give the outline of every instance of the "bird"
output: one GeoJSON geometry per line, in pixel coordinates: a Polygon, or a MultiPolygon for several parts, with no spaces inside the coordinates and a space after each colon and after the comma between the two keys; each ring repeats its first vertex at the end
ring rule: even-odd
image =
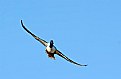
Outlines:
{"type": "Polygon", "coordinates": [[[50,42],[48,42],[44,40],[37,36],[27,29],[23,23],[22,19],[21,22],[21,24],[24,30],[26,31],[35,38],[35,39],[41,43],[46,47],[45,50],[49,58],[56,60],[55,59],[55,55],[54,57],[55,54],[63,58],[71,63],[72,63],[79,66],[88,66],[85,64],[80,64],[70,59],[59,51],[54,45],[54,44],[53,40],[50,40],[50,42]]]}

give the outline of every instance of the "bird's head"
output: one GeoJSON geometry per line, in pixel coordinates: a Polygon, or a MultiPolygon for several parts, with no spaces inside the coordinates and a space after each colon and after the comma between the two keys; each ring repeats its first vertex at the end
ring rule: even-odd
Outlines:
{"type": "Polygon", "coordinates": [[[53,44],[53,40],[50,40],[50,48],[52,48],[54,43],[53,44]]]}

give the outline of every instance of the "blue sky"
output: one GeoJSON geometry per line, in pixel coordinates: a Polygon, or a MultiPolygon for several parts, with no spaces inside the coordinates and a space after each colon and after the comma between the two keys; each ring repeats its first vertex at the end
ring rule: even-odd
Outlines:
{"type": "Polygon", "coordinates": [[[0,33],[0,72],[0,79],[115,79],[121,79],[121,0],[35,0],[0,0],[0,28],[1,26],[0,33]],[[41,38],[45,39],[47,41],[54,40],[54,43],[59,50],[64,54],[75,61],[82,64],[88,64],[88,67],[80,67],[72,64],[68,62],[60,57],[56,55],[56,60],[49,59],[45,52],[45,47],[33,38],[21,27],[20,22],[21,18],[22,19],[27,28],[35,34],[41,38]]]}

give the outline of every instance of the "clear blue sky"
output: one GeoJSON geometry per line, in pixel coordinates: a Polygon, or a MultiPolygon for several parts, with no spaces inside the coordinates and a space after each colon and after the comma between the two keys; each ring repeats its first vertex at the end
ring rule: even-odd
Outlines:
{"type": "Polygon", "coordinates": [[[0,0],[0,57],[0,79],[121,79],[121,0],[0,0]],[[33,38],[21,27],[20,22],[21,18],[22,19],[27,28],[33,32],[33,33],[47,41],[53,39],[56,47],[64,54],[75,61],[82,64],[88,64],[88,67],[80,67],[72,64],[63,59],[56,55],[56,60],[49,59],[45,52],[45,47],[33,38]]]}

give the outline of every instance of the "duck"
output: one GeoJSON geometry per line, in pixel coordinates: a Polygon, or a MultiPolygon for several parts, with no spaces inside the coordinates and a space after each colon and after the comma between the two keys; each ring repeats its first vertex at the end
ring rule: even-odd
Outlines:
{"type": "Polygon", "coordinates": [[[44,45],[46,47],[45,50],[49,58],[53,59],[54,61],[55,59],[55,55],[54,57],[55,54],[63,58],[71,63],[72,63],[79,66],[88,66],[85,64],[80,64],[72,60],[59,51],[54,45],[54,44],[53,40],[50,40],[50,42],[48,42],[42,39],[34,34],[29,30],[27,29],[23,23],[22,19],[21,22],[21,24],[24,30],[30,34],[32,36],[38,41],[44,45]]]}

